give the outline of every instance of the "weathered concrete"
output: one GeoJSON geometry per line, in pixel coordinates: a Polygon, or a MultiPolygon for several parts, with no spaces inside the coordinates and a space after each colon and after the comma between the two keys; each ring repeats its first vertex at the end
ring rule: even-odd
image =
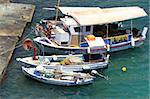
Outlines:
{"type": "Polygon", "coordinates": [[[0,0],[0,3],[9,3],[11,1],[9,0],[0,0]]]}
{"type": "MultiPolygon", "coordinates": [[[[2,3],[4,4],[0,4],[0,84],[6,72],[7,66],[14,50],[15,48],[16,43],[18,40],[18,36],[21,36],[23,31],[25,27],[27,22],[31,22],[32,18],[35,8],[35,6],[31,5],[24,4],[10,3],[2,3]]],[[[1,3],[2,0],[0,2],[1,3]]]]}
{"type": "Polygon", "coordinates": [[[6,21],[0,21],[0,36],[21,36],[24,29],[24,27],[25,27],[27,22],[25,21],[20,21],[12,20],[8,20],[6,21]]]}
{"type": "Polygon", "coordinates": [[[18,39],[15,35],[14,37],[12,36],[8,37],[10,36],[2,36],[4,37],[0,37],[0,79],[1,81],[6,73],[7,67],[7,66],[9,62],[9,61],[11,58],[13,51],[15,48],[16,43],[18,40],[18,39]]]}
{"type": "Polygon", "coordinates": [[[21,36],[22,32],[23,32],[24,28],[25,27],[27,22],[31,22],[35,7],[36,6],[23,4],[11,3],[6,3],[4,4],[0,4],[0,36],[21,36]]]}
{"type": "Polygon", "coordinates": [[[25,4],[11,3],[6,3],[4,4],[0,4],[0,20],[6,20],[4,21],[9,20],[19,20],[29,22],[31,22],[33,13],[34,13],[35,6],[31,5],[27,4],[29,5],[25,4]]]}

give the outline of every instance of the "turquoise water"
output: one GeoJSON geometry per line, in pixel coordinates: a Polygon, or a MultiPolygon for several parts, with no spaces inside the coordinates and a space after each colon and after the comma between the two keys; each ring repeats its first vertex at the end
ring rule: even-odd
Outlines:
{"type": "MultiPolygon", "coordinates": [[[[33,54],[30,52],[24,51],[22,47],[15,50],[12,60],[10,63],[8,70],[7,78],[4,82],[4,83],[0,88],[0,99],[146,99],[150,98],[149,95],[150,94],[149,89],[149,78],[150,80],[149,71],[149,35],[148,33],[148,37],[143,45],[138,48],[132,49],[111,54],[111,59],[112,65],[110,65],[108,69],[104,70],[103,74],[110,76],[108,81],[101,78],[97,78],[95,82],[93,84],[85,86],[71,87],[64,87],[60,86],[48,85],[38,82],[24,76],[21,71],[21,65],[17,62],[15,60],[16,57],[20,57],[29,56],[33,54]],[[122,65],[127,67],[127,72],[122,72],[121,69],[122,65]]],[[[148,4],[148,0],[93,0],[61,0],[61,5],[66,6],[98,6],[103,7],[126,6],[139,6],[144,8],[147,12],[149,11],[148,4]]],[[[36,5],[37,7],[33,20],[32,24],[28,24],[26,29],[25,30],[24,36],[25,36],[29,33],[31,33],[31,26],[32,26],[42,18],[47,18],[54,15],[54,14],[51,10],[50,12],[42,10],[43,7],[48,7],[53,5],[55,1],[51,0],[13,0],[14,2],[31,3],[36,5]]],[[[144,26],[148,26],[149,21],[147,16],[146,18],[143,18],[132,21],[134,22],[134,26],[140,28],[144,26]]],[[[33,38],[35,34],[31,34],[30,37],[33,38]]]]}

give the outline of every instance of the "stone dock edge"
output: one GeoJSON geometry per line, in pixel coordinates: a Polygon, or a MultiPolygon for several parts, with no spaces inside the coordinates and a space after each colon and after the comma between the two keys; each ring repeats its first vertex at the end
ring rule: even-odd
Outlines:
{"type": "Polygon", "coordinates": [[[34,14],[35,8],[35,6],[30,4],[11,3],[10,2],[9,0],[8,0],[0,0],[0,83],[1,85],[7,73],[7,68],[12,55],[14,51],[16,44],[17,43],[19,39],[18,37],[21,37],[25,27],[27,23],[32,21],[32,18],[34,14]]]}

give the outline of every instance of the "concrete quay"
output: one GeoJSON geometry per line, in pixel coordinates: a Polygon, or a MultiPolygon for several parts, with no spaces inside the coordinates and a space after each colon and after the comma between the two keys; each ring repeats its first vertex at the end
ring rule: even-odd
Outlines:
{"type": "Polygon", "coordinates": [[[21,37],[25,27],[27,23],[32,21],[32,17],[34,13],[35,7],[36,6],[28,4],[10,3],[9,0],[0,0],[0,83],[2,83],[3,79],[5,76],[7,69],[7,67],[8,65],[14,50],[17,42],[18,42],[19,38],[17,37],[21,37]]]}

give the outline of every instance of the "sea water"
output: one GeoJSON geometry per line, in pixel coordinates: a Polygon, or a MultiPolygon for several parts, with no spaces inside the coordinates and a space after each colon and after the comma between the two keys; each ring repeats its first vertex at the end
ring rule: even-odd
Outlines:
{"type": "MultiPolygon", "coordinates": [[[[150,80],[149,71],[149,33],[143,46],[133,49],[131,49],[114,53],[111,54],[111,63],[108,68],[100,72],[109,77],[109,81],[99,77],[95,80],[93,84],[84,86],[68,87],[59,86],[51,85],[44,84],[31,79],[24,76],[21,70],[21,65],[14,59],[17,57],[21,57],[30,56],[33,54],[31,51],[27,52],[21,47],[16,49],[12,58],[9,65],[7,77],[3,84],[0,88],[0,99],[148,99],[150,94],[149,89],[149,78],[150,80]],[[121,69],[124,65],[127,69],[127,72],[122,72],[121,69]]],[[[104,7],[129,6],[139,6],[145,9],[148,14],[149,10],[149,4],[148,0],[61,0],[61,6],[96,6],[104,8],[104,7]]],[[[31,27],[35,26],[36,22],[38,22],[43,18],[48,18],[55,15],[55,11],[48,11],[41,8],[48,7],[52,7],[56,4],[56,0],[11,0],[14,2],[18,2],[23,3],[32,4],[36,5],[36,10],[33,19],[32,23],[27,25],[23,38],[30,33],[29,38],[33,38],[35,35],[31,27]]],[[[133,26],[141,29],[145,26],[149,26],[149,17],[133,20],[133,26]]]]}

